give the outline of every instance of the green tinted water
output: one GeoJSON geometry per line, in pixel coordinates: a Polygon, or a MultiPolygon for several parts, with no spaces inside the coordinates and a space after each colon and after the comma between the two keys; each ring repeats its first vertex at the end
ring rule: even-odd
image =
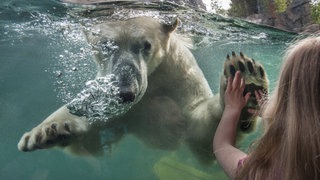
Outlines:
{"type": "MultiPolygon", "coordinates": [[[[113,147],[112,154],[97,158],[80,158],[67,155],[58,150],[46,150],[29,153],[18,152],[16,145],[22,134],[39,123],[52,112],[68,100],[83,87],[85,82],[95,77],[95,69],[88,46],[80,35],[81,27],[79,20],[68,15],[68,7],[58,2],[50,1],[43,2],[33,1],[6,0],[0,2],[0,129],[0,179],[78,179],[189,179],[227,179],[216,164],[206,167],[199,164],[186,147],[182,146],[178,151],[165,151],[147,148],[134,137],[129,136],[113,147]]],[[[143,14],[168,18],[172,16],[177,16],[183,21],[179,31],[192,37],[195,43],[195,47],[192,51],[214,92],[218,92],[220,76],[225,58],[228,53],[241,51],[263,64],[270,79],[271,90],[276,81],[283,51],[291,42],[295,35],[269,28],[259,26],[241,21],[186,9],[160,12],[155,9],[147,9],[148,5],[135,7],[130,13],[121,9],[116,13],[119,19],[129,16],[135,16],[143,14]]],[[[247,146],[256,135],[252,135],[243,146],[247,146]]],[[[88,19],[81,21],[88,23],[88,19]]]]}

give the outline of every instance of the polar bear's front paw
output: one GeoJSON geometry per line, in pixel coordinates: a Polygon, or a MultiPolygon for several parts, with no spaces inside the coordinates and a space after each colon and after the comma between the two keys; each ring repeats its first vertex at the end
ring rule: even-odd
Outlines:
{"type": "Polygon", "coordinates": [[[269,83],[267,76],[264,69],[262,65],[254,60],[246,56],[240,52],[239,56],[232,52],[231,56],[227,55],[227,58],[224,64],[224,75],[222,79],[221,86],[221,97],[223,97],[226,89],[226,82],[228,77],[234,77],[236,71],[241,71],[241,74],[244,79],[246,84],[245,88],[244,93],[251,92],[251,96],[246,106],[243,110],[240,118],[240,129],[243,131],[251,131],[255,122],[256,116],[249,113],[247,108],[260,109],[254,93],[257,90],[262,90],[266,94],[268,93],[268,89],[269,83]]]}
{"type": "Polygon", "coordinates": [[[56,121],[44,122],[39,125],[33,129],[29,132],[25,133],[20,140],[18,144],[18,149],[25,152],[48,148],[55,146],[59,146],[63,147],[68,145],[76,139],[80,137],[86,131],[86,127],[81,125],[75,120],[71,121],[56,121]]]}

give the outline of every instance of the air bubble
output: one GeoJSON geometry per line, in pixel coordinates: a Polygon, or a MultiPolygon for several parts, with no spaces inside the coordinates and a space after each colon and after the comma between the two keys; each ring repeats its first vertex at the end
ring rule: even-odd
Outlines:
{"type": "Polygon", "coordinates": [[[63,74],[62,73],[61,71],[55,71],[56,76],[59,77],[63,74]]]}
{"type": "Polygon", "coordinates": [[[121,103],[119,88],[115,85],[119,83],[116,79],[115,75],[111,74],[104,77],[100,77],[94,80],[89,80],[91,81],[86,82],[86,88],[77,95],[71,102],[67,104],[67,106],[71,113],[78,116],[82,116],[86,117],[89,121],[89,123],[102,122],[107,122],[112,118],[116,117],[127,112],[131,107],[133,103],[121,103]]]}

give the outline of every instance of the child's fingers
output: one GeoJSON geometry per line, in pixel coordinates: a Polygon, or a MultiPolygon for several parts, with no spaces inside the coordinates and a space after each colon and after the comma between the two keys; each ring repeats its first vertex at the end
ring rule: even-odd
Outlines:
{"type": "Polygon", "coordinates": [[[245,84],[246,86],[245,81],[242,77],[241,79],[240,89],[242,93],[243,91],[244,93],[245,88],[245,84]]]}
{"type": "Polygon", "coordinates": [[[261,110],[257,109],[249,108],[247,111],[251,114],[255,116],[257,116],[262,117],[261,110]]]}
{"type": "Polygon", "coordinates": [[[249,110],[248,108],[248,112],[251,114],[256,115],[259,111],[255,109],[250,108],[249,110]]]}
{"type": "Polygon", "coordinates": [[[259,93],[261,96],[265,94],[263,91],[264,90],[259,89],[259,91],[258,89],[259,93]]]}
{"type": "Polygon", "coordinates": [[[233,80],[233,82],[232,86],[233,84],[232,88],[235,89],[240,87],[241,83],[241,72],[239,71],[237,71],[233,80]]]}
{"type": "Polygon", "coordinates": [[[260,91],[259,89],[259,93],[256,89],[255,92],[254,90],[255,96],[258,101],[262,99],[262,94],[260,93],[261,89],[260,91]]]}
{"type": "Polygon", "coordinates": [[[267,98],[265,93],[260,89],[260,90],[254,92],[255,94],[256,100],[258,101],[259,105],[259,106],[263,105],[266,100],[267,102],[267,98]]]}
{"type": "Polygon", "coordinates": [[[247,102],[248,102],[251,95],[251,93],[250,92],[246,93],[246,94],[244,98],[245,100],[245,104],[247,104],[247,102]]]}
{"type": "Polygon", "coordinates": [[[231,90],[232,86],[232,82],[233,82],[231,77],[228,77],[227,81],[227,85],[226,92],[229,92],[231,90]]]}

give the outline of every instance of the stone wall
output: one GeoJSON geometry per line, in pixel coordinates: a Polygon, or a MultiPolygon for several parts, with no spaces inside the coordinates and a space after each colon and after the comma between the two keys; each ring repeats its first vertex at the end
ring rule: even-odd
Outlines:
{"type": "Polygon", "coordinates": [[[300,32],[303,31],[306,26],[310,25],[311,21],[310,10],[310,0],[293,0],[291,4],[284,13],[281,13],[276,16],[275,22],[274,26],[279,28],[296,32],[300,32]]]}
{"type": "Polygon", "coordinates": [[[310,6],[310,0],[292,0],[292,2],[289,7],[287,7],[286,11],[281,13],[277,13],[274,5],[270,3],[269,7],[268,7],[258,14],[254,15],[248,17],[248,21],[249,20],[266,25],[275,27],[281,29],[294,32],[301,32],[305,30],[305,28],[311,25],[310,6]]]}

